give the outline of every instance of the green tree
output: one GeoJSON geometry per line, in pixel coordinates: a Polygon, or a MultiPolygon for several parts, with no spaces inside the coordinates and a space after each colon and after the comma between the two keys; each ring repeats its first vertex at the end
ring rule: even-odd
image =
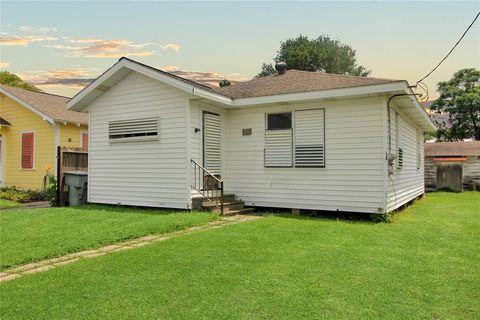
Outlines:
{"type": "Polygon", "coordinates": [[[42,92],[42,90],[32,84],[29,83],[22,80],[21,78],[14,74],[7,71],[1,71],[0,74],[0,84],[3,84],[11,86],[39,92],[42,92]]]}
{"type": "MultiPolygon", "coordinates": [[[[338,40],[334,40],[326,35],[322,35],[315,39],[310,40],[306,35],[300,35],[296,38],[291,38],[281,42],[280,48],[276,56],[273,60],[276,62],[283,61],[287,63],[287,69],[292,69],[310,71],[323,71],[328,73],[341,74],[347,74],[357,76],[367,76],[372,72],[361,65],[357,65],[356,56],[356,51],[352,49],[349,45],[343,43],[338,40]]],[[[271,75],[276,73],[274,66],[271,64],[263,63],[262,67],[262,71],[255,76],[260,77],[271,75]]]]}
{"type": "Polygon", "coordinates": [[[471,138],[476,140],[480,140],[480,71],[473,68],[458,70],[450,80],[438,83],[438,90],[441,96],[433,102],[431,106],[431,110],[438,113],[449,113],[451,127],[448,128],[438,123],[439,129],[437,132],[437,138],[441,140],[453,141],[471,138]]]}

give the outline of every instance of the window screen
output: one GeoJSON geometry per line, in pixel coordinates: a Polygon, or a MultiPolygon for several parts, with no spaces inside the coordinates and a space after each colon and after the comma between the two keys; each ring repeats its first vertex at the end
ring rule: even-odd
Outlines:
{"type": "Polygon", "coordinates": [[[278,113],[276,114],[268,114],[267,117],[267,130],[282,130],[291,129],[292,127],[292,114],[290,113],[278,113]]]}

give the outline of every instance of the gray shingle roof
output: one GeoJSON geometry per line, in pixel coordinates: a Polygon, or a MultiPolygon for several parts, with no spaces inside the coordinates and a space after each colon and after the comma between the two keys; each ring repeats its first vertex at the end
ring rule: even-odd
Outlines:
{"type": "Polygon", "coordinates": [[[284,75],[274,75],[260,78],[256,78],[249,81],[242,82],[229,86],[212,89],[218,94],[233,98],[245,98],[266,96],[293,93],[316,91],[363,86],[399,82],[403,80],[396,80],[366,77],[331,74],[320,72],[314,72],[294,70],[288,70],[284,75]]]}
{"type": "Polygon", "coordinates": [[[425,156],[480,156],[480,141],[461,141],[457,142],[443,142],[429,143],[425,143],[424,148],[425,156]]]}

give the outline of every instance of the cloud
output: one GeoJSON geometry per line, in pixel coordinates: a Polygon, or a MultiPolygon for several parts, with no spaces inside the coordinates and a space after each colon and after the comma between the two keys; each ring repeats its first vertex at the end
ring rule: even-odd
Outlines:
{"type": "Polygon", "coordinates": [[[78,69],[45,71],[32,71],[19,74],[20,77],[26,81],[32,83],[41,88],[47,88],[51,87],[62,88],[75,88],[80,89],[86,86],[94,80],[100,72],[98,69],[90,69],[76,68],[78,69]]]}
{"type": "MultiPolygon", "coordinates": [[[[193,72],[187,71],[176,70],[172,71],[169,71],[171,74],[187,79],[192,80],[198,83],[211,87],[218,87],[221,80],[227,79],[233,84],[247,80],[247,79],[238,74],[239,73],[231,74],[225,77],[225,76],[221,74],[213,72],[193,72]]],[[[164,69],[161,70],[168,71],[164,69]]]]}
{"type": "Polygon", "coordinates": [[[18,29],[23,32],[34,33],[47,33],[56,32],[58,31],[57,28],[53,27],[42,27],[24,26],[19,26],[18,29]]]}
{"type": "Polygon", "coordinates": [[[148,43],[136,43],[126,40],[114,40],[92,39],[73,39],[67,38],[67,41],[74,45],[44,45],[47,47],[71,51],[72,52],[66,56],[71,57],[78,57],[101,58],[118,58],[123,56],[128,57],[141,57],[150,56],[155,54],[155,50],[146,49],[145,47],[152,45],[148,43]]]}
{"type": "Polygon", "coordinates": [[[1,61],[0,62],[0,69],[4,69],[8,68],[11,64],[12,63],[1,61]]]}
{"type": "Polygon", "coordinates": [[[30,43],[35,42],[53,41],[57,40],[57,38],[49,36],[39,35],[33,35],[35,36],[13,37],[0,37],[0,46],[28,46],[30,43]]]}
{"type": "Polygon", "coordinates": [[[178,70],[179,68],[179,67],[171,65],[166,65],[160,68],[161,70],[169,72],[178,70]]]}
{"type": "Polygon", "coordinates": [[[179,52],[181,48],[182,47],[178,44],[174,43],[168,43],[164,45],[162,45],[162,49],[166,50],[168,49],[173,50],[177,52],[179,52]]]}

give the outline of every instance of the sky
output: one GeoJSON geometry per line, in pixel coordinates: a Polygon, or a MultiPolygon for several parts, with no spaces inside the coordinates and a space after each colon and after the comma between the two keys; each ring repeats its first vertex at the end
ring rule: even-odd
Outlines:
{"type": "MultiPolygon", "coordinates": [[[[45,2],[0,1],[0,69],[12,72],[37,85],[47,92],[71,96],[117,61],[122,55],[168,71],[194,71],[199,76],[213,79],[248,80],[260,71],[263,62],[272,62],[281,41],[303,34],[312,38],[325,34],[356,49],[358,62],[372,71],[371,76],[407,80],[413,84],[432,69],[450,49],[471,22],[480,8],[480,1],[406,2],[381,1],[373,2],[252,2],[217,1],[213,2],[110,1],[82,2],[69,1],[45,2]]],[[[428,85],[431,99],[437,97],[436,84],[451,78],[454,72],[463,68],[480,68],[480,18],[451,56],[424,82],[428,85]]]]}

